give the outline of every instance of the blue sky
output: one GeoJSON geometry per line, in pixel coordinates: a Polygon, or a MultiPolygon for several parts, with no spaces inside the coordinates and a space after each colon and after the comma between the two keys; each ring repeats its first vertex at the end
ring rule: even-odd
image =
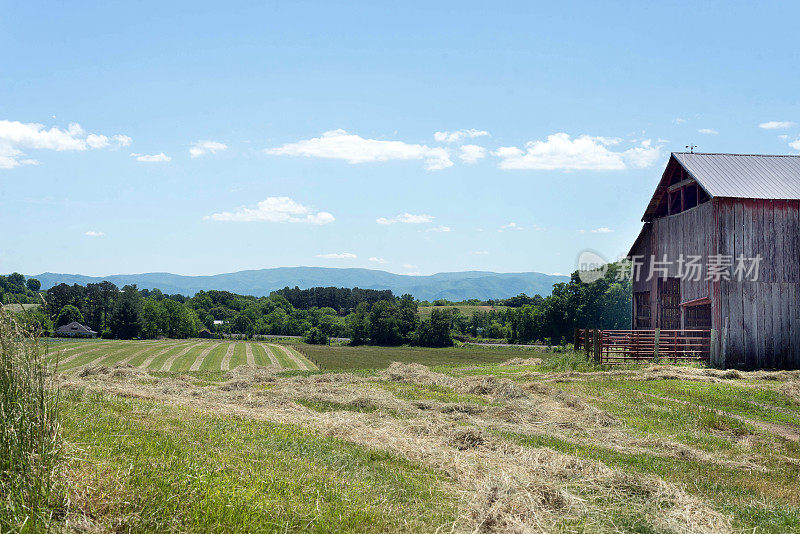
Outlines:
{"type": "Polygon", "coordinates": [[[705,152],[790,153],[800,152],[800,50],[796,38],[798,3],[684,3],[600,2],[455,2],[121,3],[4,2],[0,22],[0,225],[0,272],[70,272],[94,275],[158,271],[197,274],[297,265],[379,268],[402,274],[468,270],[571,272],[578,252],[589,247],[611,258],[625,252],[640,229],[640,218],[670,153],[692,142],[705,152]]]}

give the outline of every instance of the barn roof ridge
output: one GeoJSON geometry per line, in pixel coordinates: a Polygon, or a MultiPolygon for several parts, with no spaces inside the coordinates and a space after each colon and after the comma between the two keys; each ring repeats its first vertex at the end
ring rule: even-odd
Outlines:
{"type": "Polygon", "coordinates": [[[693,155],[716,156],[727,156],[750,157],[777,157],[796,158],[800,158],[800,154],[747,154],[737,153],[715,152],[696,152],[674,151],[673,150],[672,155],[693,155]]]}

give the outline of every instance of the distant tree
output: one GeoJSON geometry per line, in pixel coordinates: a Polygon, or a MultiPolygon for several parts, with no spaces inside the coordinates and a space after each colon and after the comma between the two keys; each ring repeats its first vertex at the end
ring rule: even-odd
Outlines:
{"type": "Polygon", "coordinates": [[[23,275],[17,272],[15,272],[7,276],[7,283],[11,286],[15,286],[18,288],[23,288],[25,283],[25,279],[23,275]]]}
{"type": "Polygon", "coordinates": [[[312,327],[312,328],[303,333],[303,341],[306,343],[318,345],[329,344],[329,337],[317,327],[312,327]]]}
{"type": "Polygon", "coordinates": [[[369,340],[369,332],[368,307],[366,303],[362,303],[357,306],[355,311],[346,317],[347,330],[350,340],[350,345],[361,345],[366,344],[369,340]]]}
{"type": "Polygon", "coordinates": [[[41,287],[41,283],[38,279],[34,278],[30,278],[26,280],[26,285],[29,290],[34,292],[38,292],[39,291],[41,287]]]}
{"type": "Polygon", "coordinates": [[[385,300],[381,300],[374,304],[369,315],[369,335],[371,343],[377,345],[387,345],[389,346],[402,344],[403,338],[400,331],[398,317],[398,310],[395,302],[385,300]]]}
{"type": "Polygon", "coordinates": [[[450,331],[452,315],[450,311],[434,309],[429,319],[422,322],[418,329],[416,337],[416,343],[422,346],[431,347],[445,347],[452,346],[453,342],[450,331]]]}
{"type": "Polygon", "coordinates": [[[134,337],[138,337],[143,325],[141,298],[137,290],[135,285],[126,285],[121,294],[116,300],[114,308],[110,317],[109,326],[113,337],[120,339],[130,339],[134,337]]]}
{"type": "Polygon", "coordinates": [[[62,308],[58,314],[56,322],[56,328],[70,323],[75,321],[81,323],[83,322],[83,317],[79,309],[72,305],[67,305],[62,308]]]}

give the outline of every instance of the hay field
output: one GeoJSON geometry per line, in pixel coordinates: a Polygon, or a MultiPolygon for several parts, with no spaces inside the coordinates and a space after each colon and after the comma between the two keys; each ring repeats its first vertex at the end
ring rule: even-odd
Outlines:
{"type": "Polygon", "coordinates": [[[375,371],[285,373],[277,366],[249,366],[244,364],[213,376],[161,372],[132,365],[90,367],[60,376],[68,418],[64,434],[76,452],[69,473],[74,495],[69,516],[89,530],[159,531],[470,532],[787,532],[800,530],[800,372],[744,373],[687,367],[653,366],[641,369],[601,371],[574,353],[543,360],[525,354],[507,362],[467,366],[397,363],[375,371]]]}
{"type": "Polygon", "coordinates": [[[78,372],[99,366],[112,367],[116,365],[128,365],[142,369],[165,372],[215,371],[226,371],[241,365],[276,366],[281,369],[309,371],[319,369],[316,365],[296,350],[284,345],[245,341],[229,341],[193,339],[187,340],[149,340],[129,341],[107,340],[56,340],[47,340],[52,362],[58,359],[58,369],[63,372],[78,372]]]}

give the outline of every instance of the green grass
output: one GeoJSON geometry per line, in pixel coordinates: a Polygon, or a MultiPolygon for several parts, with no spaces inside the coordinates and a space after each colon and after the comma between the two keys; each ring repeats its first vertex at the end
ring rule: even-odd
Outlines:
{"type": "Polygon", "coordinates": [[[214,347],[206,356],[200,368],[201,371],[208,371],[210,370],[215,371],[221,369],[221,363],[227,351],[228,343],[219,343],[218,346],[214,347]]]}
{"type": "Polygon", "coordinates": [[[254,358],[256,365],[267,366],[271,365],[271,361],[261,343],[252,343],[252,347],[254,358]]]}
{"type": "Polygon", "coordinates": [[[325,370],[376,369],[387,368],[392,362],[417,363],[429,366],[447,365],[452,366],[470,366],[497,363],[516,357],[547,357],[546,353],[533,349],[513,347],[493,347],[471,346],[447,348],[402,347],[345,346],[303,345],[303,350],[325,370]]]}
{"type": "Polygon", "coordinates": [[[289,358],[287,354],[280,348],[276,346],[272,345],[268,347],[269,349],[278,362],[281,367],[285,369],[298,369],[297,364],[289,358]]]}
{"type": "Polygon", "coordinates": [[[422,467],[387,453],[360,447],[296,427],[199,413],[138,400],[120,399],[77,391],[64,396],[65,435],[81,456],[73,462],[71,476],[77,490],[74,503],[97,522],[118,531],[133,532],[431,532],[454,521],[454,499],[442,491],[435,475],[422,467]]]}

